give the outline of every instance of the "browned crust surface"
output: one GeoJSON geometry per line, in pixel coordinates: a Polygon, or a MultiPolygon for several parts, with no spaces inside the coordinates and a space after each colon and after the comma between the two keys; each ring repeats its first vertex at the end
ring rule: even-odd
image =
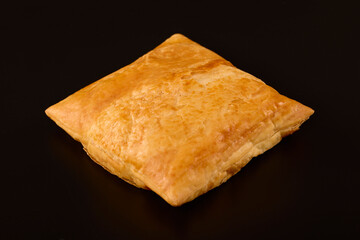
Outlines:
{"type": "Polygon", "coordinates": [[[153,190],[173,206],[178,206],[193,199],[219,185],[240,170],[253,157],[259,155],[279,142],[283,136],[290,134],[298,129],[301,124],[313,114],[313,110],[280,94],[257,78],[236,68],[230,63],[211,51],[176,33],[156,48],[129,65],[97,81],[47,109],[46,114],[75,139],[81,142],[91,158],[112,173],[136,186],[153,190]]]}

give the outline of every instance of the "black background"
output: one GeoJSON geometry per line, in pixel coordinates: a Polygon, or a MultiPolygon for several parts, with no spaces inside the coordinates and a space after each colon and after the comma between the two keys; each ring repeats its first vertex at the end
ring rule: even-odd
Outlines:
{"type": "Polygon", "coordinates": [[[359,80],[360,75],[359,46],[359,7],[353,2],[313,1],[309,2],[281,1],[192,1],[142,2],[118,1],[116,5],[101,3],[72,4],[38,3],[30,1],[23,4],[17,3],[2,5],[0,12],[1,42],[1,175],[1,195],[0,238],[5,239],[201,239],[219,239],[228,237],[246,239],[301,239],[313,237],[322,238],[360,238],[359,175],[359,80]],[[154,193],[136,188],[111,175],[89,159],[79,143],[73,140],[43,114],[46,108],[94,81],[130,63],[178,31],[186,36],[221,55],[238,67],[260,78],[280,92],[313,108],[316,112],[302,127],[300,131],[286,138],[277,146],[251,161],[248,165],[226,183],[182,207],[173,208],[154,193]]]}

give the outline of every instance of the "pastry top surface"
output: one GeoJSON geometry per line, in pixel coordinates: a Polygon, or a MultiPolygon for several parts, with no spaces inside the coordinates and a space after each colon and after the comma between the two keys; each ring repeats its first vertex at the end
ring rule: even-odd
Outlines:
{"type": "Polygon", "coordinates": [[[147,187],[168,199],[174,199],[174,205],[185,201],[207,184],[210,188],[212,178],[227,165],[233,154],[246,144],[261,141],[256,131],[261,125],[275,133],[291,128],[302,123],[312,114],[313,110],[280,94],[257,78],[236,68],[232,64],[213,52],[203,47],[180,34],[175,34],[160,45],[131,64],[89,85],[49,108],[46,112],[52,119],[72,136],[83,144],[86,149],[89,144],[96,146],[113,160],[125,163],[129,172],[147,187]]]}

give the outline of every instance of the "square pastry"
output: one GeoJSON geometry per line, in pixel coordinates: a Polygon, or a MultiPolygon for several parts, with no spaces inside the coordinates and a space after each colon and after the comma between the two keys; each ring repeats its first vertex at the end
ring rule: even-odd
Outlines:
{"type": "Polygon", "coordinates": [[[315,111],[280,94],[257,78],[235,67],[220,56],[179,34],[175,34],[160,45],[131,64],[87,86],[47,109],[46,114],[76,140],[81,142],[85,150],[93,160],[113,174],[138,187],[153,190],[172,206],[179,206],[218,186],[235,174],[253,158],[274,146],[285,136],[294,132],[315,111]]]}

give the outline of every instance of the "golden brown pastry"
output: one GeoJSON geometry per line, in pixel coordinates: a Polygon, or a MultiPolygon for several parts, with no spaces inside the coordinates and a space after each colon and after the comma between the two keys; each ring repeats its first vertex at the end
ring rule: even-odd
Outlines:
{"type": "Polygon", "coordinates": [[[89,156],[96,162],[113,174],[138,187],[152,190],[173,206],[178,206],[189,201],[219,185],[235,174],[253,158],[274,146],[285,136],[294,132],[315,111],[280,94],[257,78],[236,68],[232,64],[213,52],[201,46],[180,34],[175,34],[163,43],[131,64],[89,85],[47,109],[46,114],[75,139],[81,142],[89,156]]]}

